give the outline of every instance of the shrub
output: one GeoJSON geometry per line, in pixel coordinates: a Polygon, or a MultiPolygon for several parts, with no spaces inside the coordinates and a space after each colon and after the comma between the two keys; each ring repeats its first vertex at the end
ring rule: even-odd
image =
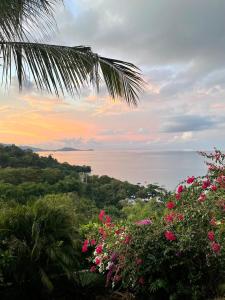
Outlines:
{"type": "Polygon", "coordinates": [[[224,163],[225,155],[217,150],[213,154],[201,153],[205,157],[212,160],[208,165],[209,169],[208,174],[204,177],[199,178],[189,177],[179,186],[174,194],[170,195],[166,202],[163,215],[153,220],[147,219],[134,223],[121,223],[113,224],[104,211],[100,212],[99,218],[102,223],[94,235],[91,231],[81,248],[83,252],[92,253],[89,258],[91,264],[90,271],[103,273],[106,277],[106,284],[115,288],[120,288],[131,291],[144,299],[207,299],[223,292],[220,288],[225,280],[225,172],[224,163]]]}
{"type": "Polygon", "coordinates": [[[55,282],[63,277],[72,278],[74,270],[77,269],[79,256],[77,249],[78,241],[78,235],[74,226],[75,216],[72,204],[68,197],[49,196],[34,202],[36,203],[28,205],[0,206],[0,271],[1,285],[5,287],[10,286],[15,287],[18,291],[24,289],[32,291],[34,299],[36,293],[42,290],[49,291],[53,290],[55,282]]]}

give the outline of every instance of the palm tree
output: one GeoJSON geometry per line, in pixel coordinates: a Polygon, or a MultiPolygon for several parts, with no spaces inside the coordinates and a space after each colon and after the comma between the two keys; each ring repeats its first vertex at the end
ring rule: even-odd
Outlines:
{"type": "Polygon", "coordinates": [[[12,73],[15,69],[20,89],[22,89],[27,79],[27,74],[31,74],[33,80],[39,90],[45,90],[58,96],[66,92],[73,96],[78,93],[87,84],[91,84],[98,90],[102,80],[105,82],[108,92],[113,99],[117,98],[123,99],[129,104],[137,105],[138,95],[143,86],[143,81],[139,69],[134,65],[130,63],[114,59],[104,57],[92,52],[91,47],[80,46],[72,47],[40,43],[34,38],[40,31],[40,24],[42,24],[42,32],[54,25],[54,9],[58,3],[63,2],[63,0],[0,0],[0,52],[3,80],[8,85],[11,81],[12,73]]]}

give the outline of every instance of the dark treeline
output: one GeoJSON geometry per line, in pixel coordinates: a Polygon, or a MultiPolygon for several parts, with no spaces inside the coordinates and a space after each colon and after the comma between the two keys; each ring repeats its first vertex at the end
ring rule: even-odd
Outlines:
{"type": "Polygon", "coordinates": [[[12,146],[0,146],[0,199],[8,201],[13,200],[19,203],[26,203],[26,202],[48,194],[75,193],[80,197],[84,197],[93,201],[97,207],[102,208],[106,206],[111,206],[120,207],[120,201],[129,198],[146,198],[159,196],[166,191],[156,185],[149,185],[145,187],[128,183],[106,176],[89,175],[88,172],[91,170],[89,166],[73,166],[67,163],[60,163],[51,156],[45,157],[41,157],[30,150],[23,150],[13,144],[12,146]]]}
{"type": "Polygon", "coordinates": [[[70,165],[67,163],[60,163],[50,155],[46,157],[41,157],[37,154],[33,152],[30,149],[24,150],[14,145],[4,146],[5,145],[0,145],[0,167],[4,168],[8,167],[17,168],[21,167],[22,168],[30,167],[45,168],[57,168],[66,171],[70,171],[83,172],[87,173],[91,172],[91,167],[89,166],[74,166],[70,165]]]}

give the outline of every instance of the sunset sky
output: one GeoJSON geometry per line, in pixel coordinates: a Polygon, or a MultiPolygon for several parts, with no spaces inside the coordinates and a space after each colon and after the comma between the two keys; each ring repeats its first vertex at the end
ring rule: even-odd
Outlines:
{"type": "Polygon", "coordinates": [[[115,0],[67,0],[63,6],[57,8],[56,18],[58,23],[58,31],[49,38],[48,42],[69,45],[88,45],[99,54],[132,62],[141,68],[147,84],[145,91],[140,95],[140,104],[135,108],[117,101],[113,103],[103,88],[98,96],[91,88],[82,90],[80,97],[72,98],[68,96],[60,99],[37,91],[31,82],[22,93],[18,93],[17,83],[14,79],[10,90],[0,89],[0,142],[51,148],[68,146],[72,147],[102,149],[138,149],[165,150],[210,149],[214,146],[225,149],[225,1],[221,0],[115,0]]]}

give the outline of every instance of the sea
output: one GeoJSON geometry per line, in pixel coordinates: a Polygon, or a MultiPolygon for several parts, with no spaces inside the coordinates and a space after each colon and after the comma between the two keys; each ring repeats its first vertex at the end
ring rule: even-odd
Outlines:
{"type": "Polygon", "coordinates": [[[91,166],[92,174],[99,175],[107,175],[123,181],[127,181],[131,183],[145,185],[155,183],[169,190],[173,191],[180,182],[190,176],[202,176],[206,174],[207,168],[203,158],[197,152],[191,151],[160,151],[156,152],[144,150],[126,150],[121,151],[117,150],[96,150],[92,151],[69,151],[55,152],[51,151],[47,152],[39,152],[40,155],[45,156],[50,154],[60,162],[67,162],[74,165],[86,165],[91,166]]]}

